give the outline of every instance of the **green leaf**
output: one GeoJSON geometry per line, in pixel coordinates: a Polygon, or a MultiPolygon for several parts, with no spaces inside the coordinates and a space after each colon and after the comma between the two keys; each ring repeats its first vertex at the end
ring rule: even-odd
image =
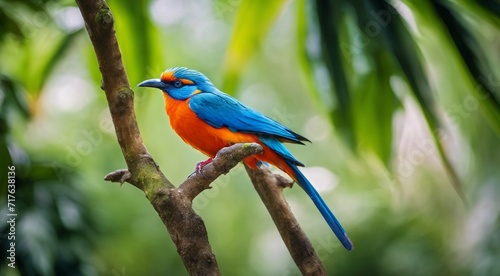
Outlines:
{"type": "Polygon", "coordinates": [[[237,13],[233,29],[231,38],[225,59],[224,70],[224,83],[221,89],[227,93],[234,93],[239,81],[239,77],[249,61],[259,49],[267,35],[272,24],[276,19],[280,12],[285,1],[281,0],[270,1],[262,0],[255,1],[249,0],[243,0],[237,13]]]}
{"type": "MultiPolygon", "coordinates": [[[[497,22],[500,16],[500,2],[496,1],[488,0],[478,0],[477,3],[480,6],[485,10],[483,11],[489,12],[497,17],[497,22]]],[[[474,3],[473,1],[470,2],[474,3]]]]}
{"type": "Polygon", "coordinates": [[[437,111],[437,107],[433,97],[429,82],[422,65],[419,51],[416,44],[401,17],[390,4],[372,0],[370,3],[374,10],[378,10],[391,11],[392,17],[391,22],[381,31],[388,44],[388,47],[399,64],[408,82],[429,126],[432,137],[437,146],[441,160],[448,174],[451,183],[458,194],[465,203],[466,200],[461,182],[456,172],[446,154],[442,143],[438,136],[441,125],[437,111]]]}
{"type": "Polygon", "coordinates": [[[342,29],[342,13],[346,12],[345,7],[348,3],[344,1],[316,0],[316,9],[318,18],[322,47],[322,51],[325,63],[329,71],[331,81],[332,79],[334,97],[337,101],[331,112],[331,116],[337,130],[345,142],[353,149],[357,143],[353,128],[353,115],[351,99],[342,61],[341,48],[341,44],[338,31],[342,29]]]}
{"type": "Polygon", "coordinates": [[[28,106],[21,89],[10,77],[6,75],[0,74],[0,93],[3,93],[4,96],[0,95],[1,102],[0,103],[0,118],[6,119],[8,107],[13,108],[18,113],[22,115],[23,117],[28,118],[30,115],[28,106]]]}
{"type": "Polygon", "coordinates": [[[444,166],[457,193],[465,201],[460,181],[445,152],[442,144],[438,137],[438,131],[441,125],[432,91],[424,68],[419,50],[400,14],[389,3],[372,0],[361,2],[317,0],[316,5],[322,43],[323,57],[329,71],[337,102],[331,113],[336,127],[345,141],[363,151],[372,151],[387,165],[391,154],[392,138],[392,116],[398,104],[389,83],[391,75],[402,71],[407,80],[428,124],[433,138],[444,166]],[[382,11],[386,12],[387,22],[378,13],[382,11]],[[374,23],[370,30],[370,22],[374,23]]]}
{"type": "Polygon", "coordinates": [[[0,1],[0,26],[3,26],[0,30],[0,41],[2,41],[6,35],[10,33],[15,35],[19,37],[24,37],[24,35],[19,24],[16,19],[6,8],[6,4],[0,1]]]}
{"type": "Polygon", "coordinates": [[[46,60],[46,63],[41,66],[41,71],[38,75],[38,79],[35,92],[36,91],[40,92],[43,86],[47,81],[51,73],[60,60],[63,58],[65,53],[71,48],[71,44],[78,35],[84,32],[84,29],[80,29],[76,31],[65,35],[64,35],[57,44],[55,44],[51,50],[50,54],[46,60]]]}
{"type": "Polygon", "coordinates": [[[486,63],[487,59],[479,42],[476,38],[463,23],[459,15],[445,5],[441,4],[441,2],[436,0],[432,0],[431,3],[439,17],[445,26],[459,53],[463,60],[465,65],[478,86],[476,91],[469,91],[473,97],[478,98],[478,102],[484,115],[491,127],[495,130],[496,134],[500,137],[500,91],[495,91],[495,83],[497,87],[499,85],[490,78],[493,78],[492,70],[486,63]]]}
{"type": "Polygon", "coordinates": [[[362,152],[372,152],[388,166],[390,161],[392,150],[392,118],[395,110],[398,105],[394,94],[390,85],[391,69],[383,60],[391,59],[385,51],[379,51],[378,55],[372,56],[375,60],[374,69],[364,76],[357,78],[358,84],[353,90],[353,109],[356,115],[354,118],[356,136],[358,143],[357,148],[362,152]]]}
{"type": "Polygon", "coordinates": [[[319,0],[316,5],[322,42],[323,59],[330,73],[330,80],[333,85],[333,96],[337,101],[331,110],[330,115],[338,132],[351,149],[374,154],[388,166],[390,160],[392,147],[392,115],[397,107],[398,103],[390,85],[390,78],[395,70],[395,65],[387,51],[385,46],[379,37],[370,37],[363,33],[365,23],[374,20],[365,2],[335,1],[325,1],[319,0]]]}
{"type": "Polygon", "coordinates": [[[297,0],[296,15],[297,20],[296,27],[297,41],[296,39],[297,49],[297,56],[299,61],[301,72],[300,77],[303,78],[303,81],[318,111],[324,114],[327,119],[333,119],[328,114],[328,106],[324,104],[324,100],[320,92],[314,76],[314,65],[315,61],[310,58],[307,47],[308,34],[310,31],[308,21],[308,13],[307,0],[297,0]]]}
{"type": "Polygon", "coordinates": [[[134,86],[138,83],[146,78],[151,78],[151,75],[159,76],[161,71],[156,72],[158,67],[164,69],[162,49],[162,45],[160,41],[160,34],[157,27],[152,23],[148,8],[149,1],[143,0],[138,1],[114,1],[110,4],[115,20],[115,28],[122,31],[117,31],[117,37],[120,42],[122,55],[123,59],[131,85],[134,86]]]}

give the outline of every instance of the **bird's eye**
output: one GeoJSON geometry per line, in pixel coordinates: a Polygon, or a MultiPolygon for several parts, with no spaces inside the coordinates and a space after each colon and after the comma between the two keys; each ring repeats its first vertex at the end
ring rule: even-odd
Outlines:
{"type": "Polygon", "coordinates": [[[177,88],[179,88],[183,86],[182,82],[180,80],[176,80],[174,83],[174,86],[177,88]]]}

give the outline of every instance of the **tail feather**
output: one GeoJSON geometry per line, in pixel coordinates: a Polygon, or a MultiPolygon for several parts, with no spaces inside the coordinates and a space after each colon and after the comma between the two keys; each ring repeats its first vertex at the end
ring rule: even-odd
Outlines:
{"type": "Polygon", "coordinates": [[[316,206],[334,233],[345,248],[350,251],[354,248],[353,244],[347,235],[340,223],[332,212],[312,185],[307,179],[294,164],[287,160],[286,162],[293,172],[295,179],[298,183],[305,191],[309,196],[316,206]]]}
{"type": "Polygon", "coordinates": [[[298,169],[297,165],[302,166],[302,163],[295,159],[287,149],[275,138],[272,136],[259,135],[259,139],[263,144],[264,149],[268,146],[269,150],[264,150],[264,157],[268,159],[263,159],[283,170],[292,177],[293,177],[298,184],[302,187],[312,200],[334,233],[345,248],[349,251],[353,249],[353,245],[339,222],[312,185],[298,169]]]}

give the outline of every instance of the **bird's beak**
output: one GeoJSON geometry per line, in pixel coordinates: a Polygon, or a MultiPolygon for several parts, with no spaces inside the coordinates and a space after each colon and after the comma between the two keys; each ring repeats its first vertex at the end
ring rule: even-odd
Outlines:
{"type": "Polygon", "coordinates": [[[138,84],[138,87],[149,87],[161,89],[165,88],[165,83],[163,82],[159,79],[149,79],[151,80],[146,80],[138,84]]]}

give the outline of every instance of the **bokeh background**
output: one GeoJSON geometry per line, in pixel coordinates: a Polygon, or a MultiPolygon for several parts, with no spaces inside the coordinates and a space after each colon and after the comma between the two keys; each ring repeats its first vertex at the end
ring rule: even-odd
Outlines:
{"type": "MultiPolygon", "coordinates": [[[[157,78],[167,67],[184,66],[204,72],[219,88],[312,140],[312,145],[288,147],[307,167],[303,170],[344,225],[357,249],[346,253],[303,191],[297,187],[285,190],[286,198],[330,274],[343,275],[500,275],[500,2],[495,1],[437,0],[355,1],[301,0],[251,1],[243,0],[186,1],[164,0],[121,1],[109,0],[124,61],[132,87],[146,78],[157,78]],[[463,202],[458,191],[462,191],[469,204],[463,202]]],[[[73,1],[0,0],[0,173],[3,180],[0,193],[1,275],[187,275],[165,228],[142,192],[128,184],[120,186],[103,181],[104,174],[126,166],[117,143],[104,94],[96,59],[79,12],[73,1]],[[6,179],[8,164],[16,165],[17,269],[7,268],[6,179]]],[[[223,275],[300,275],[241,165],[213,183],[213,189],[205,191],[194,202],[194,207],[204,220],[223,275]]],[[[172,183],[181,183],[205,157],[182,142],[170,128],[159,90],[134,88],[137,120],[147,148],[172,183]]]]}

